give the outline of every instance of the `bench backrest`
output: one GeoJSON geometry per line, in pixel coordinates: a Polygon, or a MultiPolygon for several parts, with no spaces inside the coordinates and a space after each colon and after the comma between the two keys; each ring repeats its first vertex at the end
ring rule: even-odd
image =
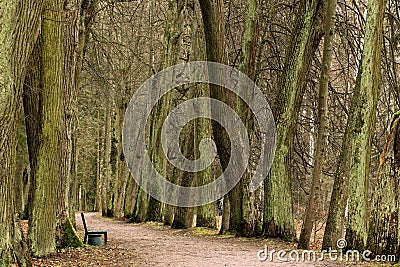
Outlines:
{"type": "Polygon", "coordinates": [[[86,221],[85,223],[84,213],[81,213],[82,220],[85,232],[85,233],[89,232],[87,230],[86,221]]]}

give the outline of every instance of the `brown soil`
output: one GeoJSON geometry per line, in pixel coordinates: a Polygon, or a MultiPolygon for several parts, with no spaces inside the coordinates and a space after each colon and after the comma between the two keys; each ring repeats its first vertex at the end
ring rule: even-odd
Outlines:
{"type": "MultiPolygon", "coordinates": [[[[34,259],[34,266],[175,266],[241,266],[349,266],[348,264],[327,261],[303,263],[289,262],[279,262],[275,258],[274,262],[258,260],[257,253],[266,246],[277,251],[281,249],[288,250],[295,248],[295,244],[278,240],[248,239],[217,235],[216,231],[200,228],[189,230],[174,230],[160,224],[129,224],[125,222],[102,217],[95,213],[84,213],[89,230],[108,230],[108,246],[97,247],[87,246],[77,249],[62,249],[50,257],[43,259],[34,259]]],[[[83,236],[83,227],[79,212],[77,214],[76,220],[79,235],[83,236]]],[[[352,266],[359,266],[365,264],[355,262],[352,266]]]]}

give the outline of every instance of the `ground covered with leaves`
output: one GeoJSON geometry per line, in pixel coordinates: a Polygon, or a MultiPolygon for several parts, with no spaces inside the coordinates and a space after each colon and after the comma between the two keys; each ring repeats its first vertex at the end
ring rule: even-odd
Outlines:
{"type": "MultiPolygon", "coordinates": [[[[269,252],[273,249],[277,251],[282,250],[289,251],[296,248],[296,244],[275,239],[259,239],[237,238],[230,236],[219,236],[216,230],[197,228],[186,230],[174,230],[160,224],[153,223],[139,224],[129,224],[125,222],[102,217],[95,213],[86,213],[86,219],[89,230],[108,230],[108,246],[87,246],[75,249],[71,248],[57,250],[55,254],[49,257],[40,259],[33,259],[33,266],[168,266],[266,266],[377,266],[377,263],[350,262],[334,262],[327,259],[321,262],[284,262],[277,260],[277,253],[272,263],[269,258],[263,262],[258,259],[257,253],[267,247],[269,252]]],[[[79,235],[83,236],[83,228],[79,213],[77,215],[77,226],[79,235]]]]}

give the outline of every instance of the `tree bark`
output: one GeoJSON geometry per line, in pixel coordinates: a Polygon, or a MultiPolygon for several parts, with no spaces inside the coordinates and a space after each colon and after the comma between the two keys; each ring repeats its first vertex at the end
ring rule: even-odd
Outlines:
{"type": "MultiPolygon", "coordinates": [[[[95,207],[95,211],[99,212],[102,211],[102,153],[101,153],[103,145],[102,136],[102,128],[99,124],[98,130],[96,144],[97,142],[96,159],[96,188],[95,207]]],[[[100,121],[100,113],[98,109],[97,114],[98,121],[100,121]]]]}
{"type": "Polygon", "coordinates": [[[15,205],[14,183],[16,167],[16,160],[17,120],[21,111],[22,90],[27,64],[39,31],[40,25],[40,17],[43,1],[0,1],[0,42],[2,45],[2,51],[0,54],[0,163],[0,203],[4,203],[0,206],[0,265],[7,266],[17,264],[21,266],[30,266],[30,259],[23,242],[19,226],[19,219],[14,215],[16,214],[15,205]]]}
{"type": "Polygon", "coordinates": [[[321,16],[322,5],[322,1],[318,0],[311,1],[305,0],[300,1],[294,25],[293,32],[286,57],[284,69],[279,81],[278,88],[278,95],[273,106],[273,112],[277,128],[277,139],[275,155],[270,174],[267,178],[265,184],[265,196],[263,232],[266,237],[278,237],[291,240],[296,236],[294,224],[291,189],[291,169],[290,165],[292,158],[292,148],[295,131],[294,132],[308,75],[315,52],[322,37],[323,31],[319,28],[321,16]]]}
{"type": "Polygon", "coordinates": [[[40,59],[37,63],[39,63],[41,91],[40,95],[39,118],[39,131],[36,136],[37,140],[37,147],[34,147],[35,153],[32,158],[34,162],[32,170],[33,185],[31,201],[32,205],[29,223],[29,234],[30,244],[33,255],[40,257],[47,255],[54,252],[56,244],[56,233],[59,180],[62,173],[63,158],[62,153],[62,148],[64,126],[63,111],[64,104],[63,99],[64,54],[63,43],[63,7],[64,1],[44,1],[42,17],[42,27],[38,45],[36,50],[40,59]]]}
{"type": "Polygon", "coordinates": [[[75,96],[79,86],[80,68],[79,64],[83,64],[79,59],[79,38],[81,6],[81,0],[69,0],[64,2],[63,23],[63,43],[64,64],[63,83],[63,134],[62,139],[60,173],[58,189],[57,226],[57,245],[62,247],[73,246],[81,246],[83,245],[76,234],[72,225],[75,223],[75,211],[72,201],[76,193],[72,190],[76,185],[76,179],[77,177],[76,168],[78,153],[76,149],[76,141],[75,130],[76,132],[75,96]]]}
{"type": "MultiPolygon", "coordinates": [[[[177,55],[179,59],[178,63],[186,63],[190,61],[197,60],[196,50],[198,47],[196,44],[198,39],[197,32],[197,16],[194,1],[178,1],[178,10],[182,25],[180,40],[181,45],[177,55]]],[[[194,160],[197,153],[195,148],[196,142],[200,136],[197,126],[198,121],[192,121],[185,126],[181,133],[180,142],[183,155],[190,160],[194,160]]],[[[174,207],[175,215],[171,227],[175,229],[185,229],[193,227],[194,217],[196,213],[196,208],[192,207],[174,207]]],[[[203,86],[201,85],[190,86],[194,88],[189,88],[188,84],[176,89],[184,102],[202,93],[203,86]]],[[[202,172],[196,173],[185,172],[179,169],[176,169],[178,176],[178,184],[185,187],[192,187],[196,185],[194,181],[195,176],[202,172]]]]}
{"type": "Polygon", "coordinates": [[[109,208],[108,210],[109,201],[108,197],[109,197],[110,186],[111,176],[111,153],[112,147],[111,132],[113,108],[113,93],[109,87],[107,95],[108,95],[107,99],[105,119],[106,118],[105,124],[104,139],[103,145],[104,143],[104,153],[102,177],[103,177],[102,182],[102,216],[109,216],[109,208]]]}
{"type": "MultiPolygon", "coordinates": [[[[254,237],[256,234],[256,227],[257,223],[256,216],[256,209],[254,201],[255,197],[255,193],[248,190],[251,176],[251,167],[249,166],[237,186],[236,185],[229,194],[230,200],[230,218],[229,231],[239,236],[254,237]]],[[[259,37],[259,24],[260,6],[261,4],[259,0],[247,0],[247,11],[244,31],[242,39],[242,45],[240,71],[247,75],[250,79],[254,80],[255,79],[257,48],[259,37]]],[[[245,124],[251,140],[251,150],[257,142],[254,140],[252,132],[256,131],[254,120],[251,113],[249,115],[249,109],[245,103],[238,97],[236,99],[236,111],[245,124]]],[[[245,92],[248,94],[252,95],[252,92],[245,92]]]]}
{"type": "Polygon", "coordinates": [[[387,136],[386,143],[380,158],[380,162],[376,176],[376,183],[372,197],[371,211],[369,219],[368,235],[367,242],[369,251],[372,251],[374,256],[379,255],[398,255],[399,251],[398,240],[399,204],[398,206],[399,192],[398,187],[399,181],[398,177],[400,164],[398,147],[400,139],[400,120],[397,113],[393,118],[390,130],[387,136]]]}
{"type": "MultiPolygon", "coordinates": [[[[225,32],[224,3],[222,0],[210,1],[212,0],[199,0],[203,23],[206,45],[206,53],[208,61],[224,64],[228,64],[228,58],[225,32]]],[[[214,139],[217,149],[222,170],[226,169],[229,163],[230,157],[230,142],[229,137],[222,127],[213,120],[211,123],[214,139]]],[[[234,94],[216,85],[210,84],[210,97],[223,102],[233,108],[235,108],[235,98],[234,94]]],[[[230,207],[227,200],[229,196],[225,196],[224,201],[224,206],[223,221],[221,226],[220,233],[224,233],[230,225],[229,213],[230,207]]]]}
{"type": "MultiPolygon", "coordinates": [[[[192,50],[193,58],[197,61],[206,61],[206,49],[204,37],[204,30],[201,21],[201,14],[200,7],[197,1],[194,1],[194,10],[195,12],[194,16],[193,31],[192,50]]],[[[216,225],[216,203],[215,202],[197,207],[196,211],[197,215],[196,220],[196,226],[214,228],[216,225]]],[[[197,159],[201,156],[198,149],[200,141],[206,138],[211,138],[212,134],[211,119],[202,118],[196,120],[194,131],[195,158],[197,159]]],[[[215,174],[213,172],[213,168],[217,163],[213,164],[200,172],[195,173],[195,180],[199,182],[196,186],[208,184],[213,182],[215,174]]],[[[206,84],[198,84],[196,87],[196,97],[203,97],[210,98],[210,87],[206,84]]]]}
{"type": "Polygon", "coordinates": [[[299,241],[299,248],[308,249],[312,231],[316,217],[317,210],[316,205],[321,200],[319,196],[321,188],[321,182],[322,170],[327,141],[328,127],[328,91],[329,77],[332,59],[335,18],[337,0],[329,0],[326,13],[325,27],[324,46],[319,92],[318,105],[318,129],[316,145],[316,149],[314,155],[314,165],[312,180],[312,184],[309,198],[305,213],[305,218],[303,223],[299,241]]]}
{"type": "Polygon", "coordinates": [[[366,246],[367,239],[368,209],[367,205],[368,197],[368,186],[371,152],[371,143],[374,131],[377,104],[378,100],[378,89],[380,81],[381,69],[381,57],[383,38],[383,29],[384,13],[386,5],[386,0],[370,0],[368,4],[366,28],[366,32],[364,42],[363,57],[360,69],[361,77],[359,83],[356,83],[356,87],[352,101],[356,101],[355,120],[349,123],[352,128],[349,179],[349,194],[348,205],[349,211],[346,230],[346,237],[349,248],[362,249],[366,246]]]}
{"type": "MultiPolygon", "coordinates": [[[[228,59],[225,32],[224,7],[224,2],[220,0],[213,1],[209,0],[199,0],[202,14],[206,44],[207,60],[224,64],[228,64],[228,59]]],[[[230,157],[230,147],[229,138],[221,126],[217,123],[213,122],[212,127],[217,149],[223,171],[228,165],[230,157]]],[[[210,96],[215,99],[219,100],[232,107],[235,107],[233,94],[227,92],[218,86],[210,84],[210,96]]]]}
{"type": "Polygon", "coordinates": [[[219,232],[220,235],[222,235],[226,233],[229,229],[230,221],[230,206],[229,197],[230,196],[226,195],[223,200],[223,208],[222,217],[221,228],[219,232]]]}
{"type": "Polygon", "coordinates": [[[366,244],[367,238],[367,196],[370,162],[371,141],[373,134],[373,128],[375,124],[375,116],[380,73],[380,69],[382,41],[383,23],[385,4],[385,0],[371,0],[368,4],[366,31],[364,42],[363,56],[352,98],[351,105],[341,152],[339,164],[336,173],[334,186],[331,199],[329,213],[323,243],[323,248],[336,247],[337,240],[341,238],[341,233],[344,222],[344,212],[347,200],[349,213],[347,225],[346,236],[348,248],[363,249],[366,244]]]}

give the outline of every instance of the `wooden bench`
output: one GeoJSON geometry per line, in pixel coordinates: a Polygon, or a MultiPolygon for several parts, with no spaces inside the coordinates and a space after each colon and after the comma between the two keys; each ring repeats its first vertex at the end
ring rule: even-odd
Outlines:
{"type": "Polygon", "coordinates": [[[86,244],[89,236],[94,235],[104,235],[104,243],[106,246],[107,242],[107,231],[105,230],[94,230],[88,231],[87,228],[84,216],[84,213],[81,213],[82,220],[85,232],[84,240],[84,244],[86,244]]]}

